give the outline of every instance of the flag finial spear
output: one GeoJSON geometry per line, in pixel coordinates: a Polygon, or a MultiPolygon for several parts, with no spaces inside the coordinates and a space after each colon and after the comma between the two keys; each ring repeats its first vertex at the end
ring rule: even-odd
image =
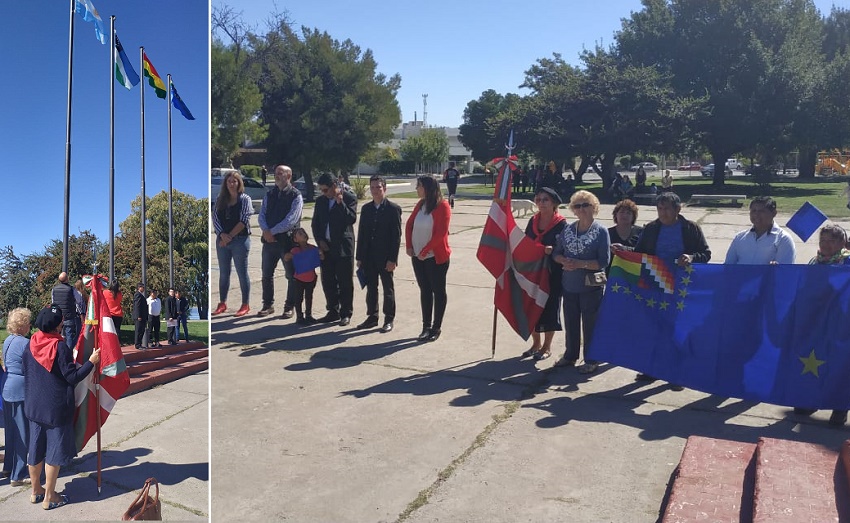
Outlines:
{"type": "Polygon", "coordinates": [[[506,156],[509,157],[511,156],[513,151],[516,147],[514,143],[513,130],[514,129],[511,129],[508,142],[506,145],[507,152],[506,156]]]}

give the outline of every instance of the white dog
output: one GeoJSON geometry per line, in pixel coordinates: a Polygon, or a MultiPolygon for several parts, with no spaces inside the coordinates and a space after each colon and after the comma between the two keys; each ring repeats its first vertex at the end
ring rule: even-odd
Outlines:
{"type": "Polygon", "coordinates": [[[519,217],[521,211],[522,216],[526,216],[529,212],[534,213],[535,211],[534,203],[532,201],[523,199],[519,199],[515,200],[511,200],[511,208],[513,213],[516,213],[516,216],[519,217]]]}

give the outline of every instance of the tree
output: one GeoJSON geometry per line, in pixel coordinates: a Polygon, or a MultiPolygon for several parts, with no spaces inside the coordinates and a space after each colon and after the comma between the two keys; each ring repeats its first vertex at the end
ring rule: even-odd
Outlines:
{"type": "Polygon", "coordinates": [[[504,122],[504,116],[519,104],[521,98],[515,94],[502,95],[491,89],[483,92],[478,99],[468,102],[463,114],[463,122],[459,129],[459,139],[464,146],[471,151],[474,158],[485,163],[496,157],[503,156],[505,149],[504,145],[507,135],[500,129],[497,122],[504,122]]]}
{"type": "Polygon", "coordinates": [[[423,130],[416,136],[407,139],[400,145],[400,151],[404,159],[425,165],[439,164],[447,160],[449,151],[448,139],[443,129],[429,128],[423,130]]]}
{"type": "Polygon", "coordinates": [[[397,74],[389,77],[377,72],[377,64],[370,49],[364,51],[349,40],[339,41],[318,30],[303,28],[300,37],[283,21],[278,21],[263,38],[258,38],[254,46],[254,55],[261,56],[259,86],[263,96],[262,119],[269,127],[267,146],[277,158],[284,159],[298,172],[304,175],[308,188],[312,187],[312,169],[338,170],[351,169],[375,143],[390,140],[393,130],[402,120],[396,97],[401,80],[397,74]]]}

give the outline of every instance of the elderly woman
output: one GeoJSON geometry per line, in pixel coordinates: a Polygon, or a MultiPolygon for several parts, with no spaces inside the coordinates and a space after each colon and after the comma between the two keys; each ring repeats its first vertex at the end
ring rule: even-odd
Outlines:
{"type": "MultiPolygon", "coordinates": [[[[828,265],[837,266],[850,265],[850,249],[846,249],[847,235],[845,230],[838,225],[828,224],[821,228],[819,235],[819,247],[816,256],[809,261],[809,265],[828,265]]],[[[840,427],[846,423],[848,410],[833,410],[828,423],[833,426],[840,427]]],[[[794,412],[801,415],[808,416],[814,413],[817,409],[795,408],[794,412]]]]}
{"type": "Polygon", "coordinates": [[[607,267],[610,257],[610,241],[608,230],[594,219],[599,209],[599,202],[595,195],[585,190],[580,190],[573,194],[570,201],[570,208],[577,217],[577,221],[565,227],[558,237],[553,254],[554,261],[562,266],[562,280],[564,319],[566,326],[566,353],[554,366],[574,366],[579,358],[583,332],[585,352],[584,364],[579,368],[579,373],[586,374],[596,372],[599,363],[587,358],[586,350],[590,345],[592,335],[603,294],[604,286],[596,283],[593,276],[607,267]]]}
{"type": "Polygon", "coordinates": [[[642,227],[635,225],[638,215],[638,206],[631,200],[622,200],[616,204],[613,210],[613,218],[615,226],[608,228],[611,245],[611,250],[612,254],[621,250],[633,251],[636,244],[643,230],[642,227]]]}
{"type": "MultiPolygon", "coordinates": [[[[560,319],[561,285],[561,266],[549,260],[550,284],[550,292],[543,311],[532,334],[532,346],[522,354],[522,358],[533,357],[537,360],[547,359],[551,353],[551,344],[555,332],[562,330],[560,319]],[[541,333],[543,333],[543,340],[541,344],[541,333]]],[[[529,220],[525,232],[528,237],[545,246],[545,254],[550,255],[553,251],[558,236],[563,230],[566,224],[564,217],[557,210],[562,201],[556,191],[548,187],[542,187],[536,192],[534,201],[538,208],[538,212],[529,220]]]]}
{"type": "Polygon", "coordinates": [[[451,216],[451,210],[448,202],[443,199],[438,182],[429,176],[420,176],[417,180],[416,190],[420,199],[415,206],[405,226],[406,254],[411,257],[416,281],[420,289],[420,301],[422,312],[423,329],[417,339],[421,341],[436,341],[441,333],[441,327],[447,304],[446,280],[451,250],[448,244],[449,225],[451,216]]]}
{"type": "Polygon", "coordinates": [[[22,486],[30,483],[26,462],[28,434],[28,422],[24,414],[24,379],[22,363],[29,341],[26,337],[30,330],[31,312],[25,308],[16,308],[9,313],[6,327],[9,335],[4,342],[2,350],[3,367],[8,376],[2,390],[3,410],[5,424],[5,458],[4,465],[9,464],[11,486],[22,486]]]}
{"type": "Polygon", "coordinates": [[[68,496],[57,494],[55,490],[60,467],[69,464],[76,453],[73,419],[75,403],[74,398],[74,387],[86,377],[100,360],[100,348],[94,349],[88,361],[78,368],[75,363],[72,352],[61,336],[62,320],[62,311],[57,305],[53,304],[38,313],[35,324],[39,330],[31,337],[28,351],[24,354],[22,367],[25,380],[25,394],[24,413],[29,421],[28,464],[32,488],[31,503],[42,503],[42,509],[49,510],[68,504],[68,496]],[[45,486],[41,485],[40,479],[43,468],[45,473],[45,486]]]}
{"type": "Polygon", "coordinates": [[[241,295],[241,306],[234,316],[241,317],[249,312],[250,279],[248,273],[248,258],[250,247],[250,229],[249,220],[254,211],[251,199],[244,191],[244,184],[241,174],[237,171],[229,171],[225,176],[213,211],[213,224],[216,235],[216,250],[219,268],[219,285],[220,301],[212,314],[217,315],[224,313],[227,308],[226,302],[230,285],[231,263],[235,266],[240,285],[241,295]]]}

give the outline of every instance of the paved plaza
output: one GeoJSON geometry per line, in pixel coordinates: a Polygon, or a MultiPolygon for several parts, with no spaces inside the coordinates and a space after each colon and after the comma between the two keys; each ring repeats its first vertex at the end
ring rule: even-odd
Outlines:
{"type": "MultiPolygon", "coordinates": [[[[827,411],[806,420],[796,419],[788,408],[712,396],[691,390],[675,392],[665,383],[635,383],[633,370],[604,365],[590,377],[552,366],[563,351],[564,333],[556,334],[552,359],[536,362],[517,358],[529,345],[514,334],[500,315],[495,359],[490,357],[494,281],[475,257],[490,199],[463,199],[455,205],[450,232],[452,254],[448,276],[448,307],[440,340],[421,344],[415,339],[421,329],[418,294],[410,263],[403,255],[396,273],[397,313],[394,332],[358,331],[352,327],[365,318],[365,292],[357,287],[351,327],[319,325],[301,327],[281,318],[285,285],[282,268],[276,274],[276,315],[260,319],[254,313],[261,308],[259,229],[254,229],[250,254],[251,314],[240,319],[231,315],[239,305],[238,279],[233,273],[227,314],[212,321],[212,521],[375,522],[514,522],[655,522],[687,437],[692,434],[752,442],[763,436],[811,442],[837,448],[849,432],[826,427],[827,411]]],[[[749,225],[747,208],[685,207],[682,215],[701,224],[716,262],[722,262],[733,235],[749,225]]],[[[797,243],[797,261],[804,264],[816,253],[816,235],[807,244],[797,243]]],[[[599,319],[621,332],[628,343],[629,320],[599,319]]],[[[213,256],[210,301],[217,301],[218,268],[213,256]]],[[[317,286],[314,316],[324,315],[324,296],[317,286]]],[[[640,224],[656,218],[654,207],[641,206],[640,224]]],[[[603,205],[598,219],[610,226],[612,205],[603,205]]],[[[416,200],[398,198],[406,220],[416,200]]],[[[791,212],[782,212],[776,219],[783,226],[791,212]]],[[[309,229],[309,209],[302,224],[309,229]]],[[[528,218],[517,219],[523,228],[528,218]]]]}

